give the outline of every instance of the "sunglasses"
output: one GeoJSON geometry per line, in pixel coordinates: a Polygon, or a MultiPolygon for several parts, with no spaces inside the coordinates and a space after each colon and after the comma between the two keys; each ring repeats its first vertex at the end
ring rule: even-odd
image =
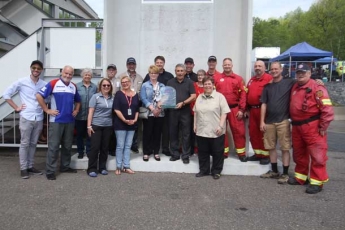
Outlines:
{"type": "Polygon", "coordinates": [[[36,70],[41,71],[43,69],[39,67],[31,67],[32,70],[36,70]]]}
{"type": "Polygon", "coordinates": [[[110,87],[110,84],[105,84],[107,85],[102,85],[102,87],[110,87]]]}

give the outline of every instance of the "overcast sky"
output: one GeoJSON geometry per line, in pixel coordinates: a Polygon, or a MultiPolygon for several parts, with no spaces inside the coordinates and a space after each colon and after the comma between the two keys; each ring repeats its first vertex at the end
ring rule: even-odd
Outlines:
{"type": "MultiPolygon", "coordinates": [[[[267,19],[273,17],[277,18],[284,15],[288,12],[295,10],[297,7],[301,7],[302,10],[307,11],[311,5],[317,0],[253,0],[254,4],[253,9],[253,16],[258,17],[263,19],[267,19]]],[[[96,12],[100,18],[103,18],[103,0],[85,0],[96,12]]]]}

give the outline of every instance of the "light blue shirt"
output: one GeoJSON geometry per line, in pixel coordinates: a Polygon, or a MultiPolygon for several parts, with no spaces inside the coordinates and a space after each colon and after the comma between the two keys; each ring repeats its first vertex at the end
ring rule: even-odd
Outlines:
{"type": "Polygon", "coordinates": [[[35,84],[30,77],[23,78],[19,79],[11,85],[4,91],[3,96],[4,99],[10,99],[18,91],[21,99],[21,103],[26,105],[26,108],[21,111],[19,115],[27,120],[34,121],[42,121],[44,117],[43,116],[43,111],[36,98],[36,93],[48,83],[40,79],[35,84]]]}

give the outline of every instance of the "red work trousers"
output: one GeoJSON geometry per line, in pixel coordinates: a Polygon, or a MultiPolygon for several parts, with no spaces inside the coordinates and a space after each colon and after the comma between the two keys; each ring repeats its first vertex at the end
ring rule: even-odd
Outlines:
{"type": "Polygon", "coordinates": [[[269,152],[264,148],[263,134],[260,130],[260,108],[252,108],[250,109],[249,120],[249,131],[250,141],[255,154],[259,158],[264,158],[269,157],[269,152]]]}
{"type": "Polygon", "coordinates": [[[295,178],[299,183],[304,184],[308,176],[309,170],[309,163],[310,165],[310,184],[315,185],[321,186],[328,181],[328,174],[326,169],[327,153],[328,146],[327,145],[327,136],[321,136],[318,131],[319,119],[299,126],[292,126],[292,131],[293,158],[296,164],[295,173],[295,178]]]}
{"type": "Polygon", "coordinates": [[[237,112],[238,114],[239,108],[237,107],[233,108],[231,108],[231,112],[227,114],[227,119],[229,123],[232,134],[234,141],[235,148],[238,155],[239,156],[245,156],[245,147],[246,143],[245,134],[245,124],[244,119],[238,120],[236,116],[237,112]]]}

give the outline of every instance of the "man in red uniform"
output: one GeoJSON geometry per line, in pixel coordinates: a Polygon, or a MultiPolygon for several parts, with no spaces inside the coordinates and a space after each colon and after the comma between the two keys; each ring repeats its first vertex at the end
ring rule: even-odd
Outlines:
{"type": "Polygon", "coordinates": [[[265,63],[262,61],[256,61],[254,65],[255,76],[250,79],[247,85],[247,107],[249,110],[249,132],[250,140],[252,147],[254,151],[254,156],[248,157],[248,161],[260,161],[260,164],[265,165],[270,163],[269,157],[269,153],[267,149],[265,149],[263,139],[263,134],[260,129],[260,112],[261,104],[260,99],[264,86],[272,81],[273,77],[265,72],[265,63]]]}
{"type": "Polygon", "coordinates": [[[313,194],[317,193],[321,191],[324,183],[328,181],[328,175],[326,170],[327,152],[327,137],[326,132],[328,127],[334,116],[332,104],[327,91],[323,85],[318,85],[315,81],[310,80],[311,76],[310,67],[305,64],[299,64],[296,70],[296,77],[297,81],[291,90],[290,107],[290,114],[292,121],[292,133],[293,159],[296,164],[294,177],[288,179],[289,185],[302,185],[307,183],[308,173],[310,177],[310,184],[306,190],[306,193],[313,194]]]}
{"type": "Polygon", "coordinates": [[[246,95],[245,88],[243,84],[243,78],[240,76],[233,73],[232,68],[233,66],[231,58],[225,58],[223,61],[223,73],[218,76],[215,81],[216,90],[224,95],[230,108],[231,108],[231,112],[227,114],[227,118],[230,125],[231,130],[233,137],[235,145],[236,151],[241,162],[246,162],[247,160],[245,150],[245,125],[243,117],[246,107],[246,95]]]}
{"type": "MultiPolygon", "coordinates": [[[[221,74],[220,72],[216,70],[217,62],[217,58],[213,55],[208,58],[207,66],[208,64],[208,69],[206,73],[206,77],[207,76],[213,77],[215,81],[219,78],[221,74]]],[[[224,157],[227,158],[229,153],[229,148],[228,137],[227,132],[225,132],[225,136],[224,151],[224,157]]]]}

